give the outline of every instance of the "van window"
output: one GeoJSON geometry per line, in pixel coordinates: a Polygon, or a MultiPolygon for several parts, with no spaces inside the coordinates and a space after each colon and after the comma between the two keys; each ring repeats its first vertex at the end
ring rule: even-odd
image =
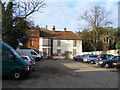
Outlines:
{"type": "Polygon", "coordinates": [[[33,55],[37,55],[35,52],[31,51],[32,56],[33,55]]]}
{"type": "Polygon", "coordinates": [[[21,58],[19,54],[12,48],[13,49],[10,49],[14,54],[17,58],[21,58]]]}
{"type": "Polygon", "coordinates": [[[4,50],[3,48],[2,53],[2,59],[9,59],[10,56],[14,56],[13,55],[10,50],[4,50]]]}

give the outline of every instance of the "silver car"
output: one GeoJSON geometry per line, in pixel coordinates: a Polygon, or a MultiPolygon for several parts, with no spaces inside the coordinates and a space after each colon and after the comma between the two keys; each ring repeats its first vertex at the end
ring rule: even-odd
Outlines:
{"type": "Polygon", "coordinates": [[[83,62],[93,63],[91,62],[94,60],[95,58],[96,60],[98,55],[86,55],[83,60],[83,62]]]}
{"type": "Polygon", "coordinates": [[[35,62],[35,61],[32,57],[28,56],[21,55],[23,56],[20,57],[24,60],[25,60],[31,65],[32,69],[33,70],[34,70],[35,62]]]}

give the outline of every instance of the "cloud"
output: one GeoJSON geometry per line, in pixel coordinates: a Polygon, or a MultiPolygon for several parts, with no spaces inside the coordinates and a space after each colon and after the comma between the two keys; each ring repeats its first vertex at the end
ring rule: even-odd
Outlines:
{"type": "Polygon", "coordinates": [[[81,0],[44,0],[47,2],[119,2],[119,0],[83,0],[85,1],[81,0]]]}
{"type": "Polygon", "coordinates": [[[86,0],[83,1],[85,2],[81,2],[81,0],[74,0],[74,3],[73,0],[46,0],[46,5],[44,9],[43,8],[43,13],[37,13],[33,14],[33,19],[36,25],[37,23],[39,26],[43,26],[48,25],[48,28],[51,29],[53,25],[55,25],[57,30],[63,30],[63,28],[67,28],[67,30],[78,31],[79,29],[78,30],[78,25],[82,27],[84,27],[86,23],[83,21],[78,21],[79,17],[83,14],[84,11],[88,10],[92,7],[96,5],[100,5],[105,7],[107,10],[112,12],[110,16],[112,17],[111,20],[112,18],[115,24],[114,25],[114,26],[117,25],[117,4],[114,3],[118,1],[119,0],[107,0],[103,2],[102,1],[104,0],[90,0],[90,2],[89,2],[86,0]]]}

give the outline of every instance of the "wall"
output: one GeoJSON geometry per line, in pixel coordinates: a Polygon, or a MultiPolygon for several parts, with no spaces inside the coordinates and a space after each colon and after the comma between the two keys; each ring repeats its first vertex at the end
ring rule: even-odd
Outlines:
{"type": "Polygon", "coordinates": [[[39,51],[39,41],[40,29],[38,28],[33,28],[35,29],[31,29],[29,32],[30,36],[30,39],[34,40],[33,41],[33,45],[31,47],[30,42],[29,40],[27,43],[27,48],[30,48],[36,50],[38,53],[39,51]]]}
{"type": "MultiPolygon", "coordinates": [[[[52,47],[47,45],[45,46],[43,46],[43,43],[44,39],[45,38],[41,37],[39,39],[39,53],[41,53],[41,55],[45,56],[44,58],[48,58],[46,57],[52,55],[51,54],[48,50],[49,49],[52,47]],[[43,49],[47,49],[46,50],[45,54],[46,52],[46,56],[44,55],[43,52],[44,52],[43,49]],[[48,54],[48,52],[49,52],[49,53],[48,54]]],[[[48,39],[47,38],[47,40],[48,40],[48,39]]]]}
{"type": "Polygon", "coordinates": [[[109,50],[107,51],[96,51],[88,52],[84,52],[80,53],[80,55],[85,54],[93,54],[91,53],[99,55],[100,54],[107,54],[118,55],[117,51],[118,53],[118,50],[109,50]]]}
{"type": "MultiPolygon", "coordinates": [[[[78,50],[76,51],[76,55],[82,52],[82,41],[81,40],[77,40],[77,45],[75,48],[73,45],[73,40],[61,40],[61,45],[59,46],[57,46],[57,39],[54,39],[53,42],[53,54],[57,53],[57,49],[61,49],[61,53],[64,54],[65,54],[66,51],[68,51],[72,53],[68,53],[67,58],[72,58],[73,56],[73,49],[74,49],[78,50]]],[[[48,53],[48,49],[52,48],[49,46],[43,46],[43,42],[44,38],[42,37],[40,37],[39,42],[39,52],[41,52],[44,57],[43,53],[43,49],[46,49],[47,55],[47,56],[50,55],[52,55],[48,53]]]]}
{"type": "Polygon", "coordinates": [[[61,46],[57,46],[57,40],[55,38],[53,41],[53,53],[57,53],[57,49],[61,49],[61,53],[64,53],[64,55],[66,51],[68,51],[72,53],[68,55],[70,56],[67,58],[72,58],[73,56],[73,49],[74,49],[78,50],[76,51],[76,55],[82,52],[82,41],[81,40],[77,40],[77,46],[75,47],[73,47],[73,40],[61,40],[61,46]]]}

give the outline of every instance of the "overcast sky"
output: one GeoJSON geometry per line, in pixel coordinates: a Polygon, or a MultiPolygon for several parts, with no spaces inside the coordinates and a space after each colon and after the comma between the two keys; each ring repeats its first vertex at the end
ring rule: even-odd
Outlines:
{"type": "Polygon", "coordinates": [[[118,1],[120,0],[88,0],[90,1],[86,0],[45,0],[45,4],[46,3],[44,10],[43,8],[43,13],[35,13],[32,15],[33,19],[33,20],[35,23],[35,24],[40,26],[41,27],[46,27],[44,26],[48,25],[48,29],[51,29],[54,24],[56,26],[56,31],[61,31],[65,28],[67,28],[68,31],[75,31],[73,32],[81,30],[86,26],[86,22],[82,21],[82,20],[80,21],[78,20],[80,17],[84,12],[84,11],[88,10],[93,7],[93,6],[98,5],[105,7],[106,10],[112,13],[108,15],[109,19],[113,22],[113,27],[117,27],[118,25],[118,1]]]}

